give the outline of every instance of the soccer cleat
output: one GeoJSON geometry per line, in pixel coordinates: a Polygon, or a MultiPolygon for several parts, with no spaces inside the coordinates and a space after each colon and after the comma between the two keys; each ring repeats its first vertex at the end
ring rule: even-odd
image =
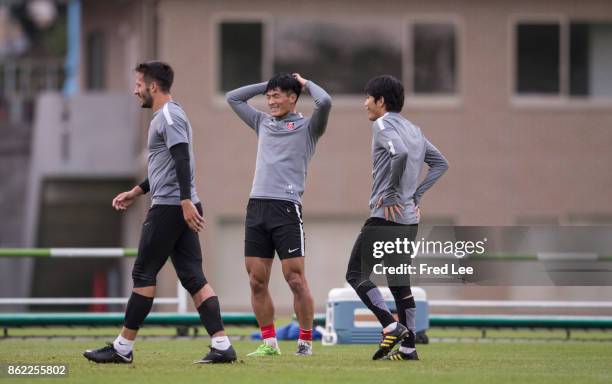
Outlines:
{"type": "Polygon", "coordinates": [[[89,360],[98,363],[107,363],[128,364],[133,362],[133,353],[130,351],[128,355],[123,355],[117,352],[114,347],[112,343],[107,343],[107,346],[99,349],[93,350],[86,350],[82,355],[89,360]]]}
{"type": "Polygon", "coordinates": [[[390,353],[381,360],[385,360],[399,361],[406,360],[419,360],[418,354],[417,354],[416,350],[410,353],[404,353],[399,350],[395,350],[390,353]]]}
{"type": "Polygon", "coordinates": [[[281,355],[280,349],[272,347],[264,343],[260,345],[259,345],[257,349],[253,352],[247,354],[247,357],[270,356],[276,356],[281,355]]]}
{"type": "Polygon", "coordinates": [[[298,348],[296,352],[295,353],[296,356],[310,356],[314,353],[312,351],[312,347],[311,343],[303,342],[298,342],[298,348]]]}
{"type": "Polygon", "coordinates": [[[374,360],[378,360],[384,357],[392,350],[394,346],[404,338],[409,332],[407,328],[401,324],[398,323],[395,329],[391,332],[382,334],[382,339],[379,345],[379,349],[375,353],[372,358],[374,360]]]}
{"type": "Polygon", "coordinates": [[[209,353],[201,359],[193,363],[195,364],[209,364],[230,363],[234,363],[237,359],[236,352],[231,345],[228,349],[224,350],[220,350],[213,347],[209,347],[210,349],[209,353]]]}

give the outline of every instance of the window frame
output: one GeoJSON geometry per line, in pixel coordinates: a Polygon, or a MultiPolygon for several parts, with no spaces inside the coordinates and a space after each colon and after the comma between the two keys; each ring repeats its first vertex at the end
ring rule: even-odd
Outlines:
{"type": "Polygon", "coordinates": [[[108,34],[106,30],[102,29],[93,29],[86,32],[84,37],[85,41],[84,58],[85,63],[84,68],[85,76],[84,87],[87,92],[103,92],[107,90],[108,86],[108,58],[109,54],[108,45],[108,34]],[[94,45],[92,41],[95,38],[99,39],[99,44],[100,52],[94,52],[94,45]],[[102,56],[96,60],[97,64],[93,62],[94,57],[96,53],[98,53],[102,56]],[[94,69],[99,69],[99,74],[98,72],[94,69]],[[101,77],[96,78],[96,74],[101,77]]]}
{"type": "MultiPolygon", "coordinates": [[[[320,22],[332,24],[340,24],[346,22],[353,23],[356,21],[372,22],[371,18],[364,16],[355,16],[353,17],[344,15],[318,16],[313,14],[313,15],[305,15],[301,21],[310,22],[320,22]]],[[[394,18],[398,23],[402,23],[399,29],[400,36],[399,43],[399,57],[401,69],[400,72],[400,77],[403,77],[403,73],[405,52],[405,48],[403,32],[403,18],[394,18]]],[[[347,101],[347,105],[357,99],[361,100],[365,99],[365,94],[361,93],[333,93],[334,103],[337,106],[336,100],[347,101]]],[[[271,69],[274,73],[274,63],[275,49],[274,45],[275,27],[276,26],[274,22],[277,19],[273,19],[271,28],[272,32],[271,46],[271,69]]],[[[381,16],[382,19],[386,17],[393,20],[394,16],[381,16]]],[[[364,79],[362,86],[364,88],[368,79],[364,79]]],[[[373,20],[377,22],[380,20],[373,20]]],[[[403,82],[402,78],[399,79],[403,82]]]]}
{"type": "Polygon", "coordinates": [[[261,78],[266,79],[272,76],[273,43],[272,18],[269,14],[257,12],[221,12],[212,14],[209,33],[212,38],[210,46],[209,57],[214,58],[214,63],[210,66],[211,70],[209,74],[211,80],[209,83],[213,104],[218,107],[226,107],[225,97],[224,99],[225,91],[220,89],[219,79],[221,78],[222,68],[222,63],[220,51],[222,49],[221,44],[221,34],[220,32],[222,23],[247,23],[260,22],[262,25],[262,45],[263,49],[262,56],[261,78]]]}
{"type": "Polygon", "coordinates": [[[463,18],[459,15],[442,13],[440,14],[414,14],[404,17],[403,23],[402,40],[403,57],[402,58],[402,81],[406,88],[405,97],[406,103],[413,107],[434,107],[451,108],[461,106],[463,98],[464,88],[464,56],[465,52],[464,45],[464,39],[465,27],[463,18]],[[416,24],[449,24],[453,26],[455,31],[456,73],[456,77],[455,92],[451,94],[420,94],[414,93],[413,88],[414,62],[412,55],[414,41],[413,36],[413,26],[416,24]]]}
{"type": "MultiPolygon", "coordinates": [[[[392,15],[382,16],[391,19],[395,19],[401,24],[400,28],[401,80],[406,90],[405,98],[406,104],[413,108],[454,109],[461,106],[463,97],[464,81],[464,48],[463,44],[464,26],[463,18],[457,14],[440,13],[442,14],[419,14],[403,15],[396,18],[392,15]],[[413,65],[411,56],[412,43],[410,39],[412,35],[412,26],[418,23],[441,23],[450,24],[455,28],[456,60],[456,91],[452,94],[437,95],[415,94],[411,90],[413,65]]],[[[219,87],[218,80],[221,74],[220,45],[220,27],[222,23],[233,22],[262,22],[263,34],[262,70],[261,78],[266,79],[272,76],[274,68],[274,50],[275,16],[267,13],[251,12],[218,12],[211,15],[210,34],[212,38],[210,56],[215,58],[210,75],[210,89],[214,106],[225,106],[224,93],[219,87]]],[[[358,94],[333,94],[335,108],[354,108],[356,104],[360,107],[365,96],[358,94]]],[[[311,20],[325,20],[326,18],[318,18],[313,15],[311,20]]],[[[331,22],[338,19],[331,16],[327,19],[331,22]]],[[[255,101],[254,105],[259,106],[259,102],[255,101]]]]}
{"type": "Polygon", "coordinates": [[[598,109],[612,107],[612,97],[574,96],[570,95],[570,26],[573,22],[596,23],[612,23],[612,18],[606,17],[570,17],[564,14],[549,13],[541,14],[515,14],[510,16],[508,24],[508,57],[510,61],[508,68],[508,97],[511,107],[522,109],[561,108],[579,109],[588,108],[598,109]],[[555,95],[522,95],[517,92],[518,76],[518,45],[517,32],[519,24],[528,23],[535,24],[557,22],[560,30],[559,64],[559,93],[555,95]]]}

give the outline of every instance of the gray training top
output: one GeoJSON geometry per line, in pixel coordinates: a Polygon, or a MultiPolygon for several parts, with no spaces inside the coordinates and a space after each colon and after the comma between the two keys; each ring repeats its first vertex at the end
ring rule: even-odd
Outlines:
{"type": "Polygon", "coordinates": [[[195,187],[195,168],[192,139],[192,129],[185,113],[179,104],[173,101],[169,101],[161,108],[154,112],[148,133],[148,178],[150,186],[152,205],[180,205],[180,192],[175,163],[170,152],[171,147],[180,143],[188,143],[189,149],[191,177],[191,199],[194,204],[199,202],[195,187]]]}
{"type": "Polygon", "coordinates": [[[373,185],[370,200],[371,217],[385,218],[384,207],[400,203],[403,207],[403,216],[395,215],[395,222],[403,224],[418,224],[415,208],[419,203],[421,197],[442,175],[448,168],[447,159],[425,138],[420,129],[398,113],[388,112],[373,123],[372,134],[373,185]],[[417,186],[421,173],[423,162],[427,163],[429,167],[426,177],[421,184],[417,186]],[[377,202],[382,195],[384,203],[380,208],[376,208],[377,202]]]}
{"type": "Polygon", "coordinates": [[[230,106],[241,119],[258,134],[258,145],[255,174],[250,197],[285,200],[300,204],[304,188],[308,164],[315,151],[316,143],[325,130],[331,106],[331,98],[326,92],[311,81],[307,81],[306,88],[314,99],[315,107],[311,118],[304,118],[301,113],[290,113],[278,119],[268,114],[251,107],[247,102],[250,98],[264,93],[267,86],[266,82],[247,86],[228,92],[225,98],[230,106]]]}

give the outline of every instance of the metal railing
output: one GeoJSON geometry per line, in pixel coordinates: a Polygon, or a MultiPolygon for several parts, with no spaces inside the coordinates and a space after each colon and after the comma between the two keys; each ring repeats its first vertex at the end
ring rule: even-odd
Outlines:
{"type": "Polygon", "coordinates": [[[11,124],[16,124],[26,122],[31,122],[33,116],[32,105],[35,98],[39,93],[46,91],[58,91],[62,88],[64,80],[64,58],[29,58],[27,59],[5,59],[0,61],[0,112],[5,108],[6,113],[0,113],[0,119],[4,114],[11,124]]]}
{"type": "MultiPolygon", "coordinates": [[[[555,308],[578,309],[612,309],[612,301],[561,301],[539,300],[429,300],[429,306],[435,308],[441,307],[468,308],[529,308],[550,309],[555,308]]],[[[19,258],[24,257],[47,258],[112,258],[133,257],[137,255],[137,250],[132,248],[0,248],[0,257],[19,258]]],[[[128,298],[90,298],[0,298],[0,305],[19,305],[23,304],[42,305],[72,305],[95,304],[123,304],[127,303],[128,298]]],[[[176,304],[178,313],[187,313],[188,294],[178,281],[177,283],[177,297],[156,298],[155,303],[160,304],[176,304]]]]}
{"type": "MultiPolygon", "coordinates": [[[[0,257],[17,258],[27,257],[46,258],[113,258],[132,257],[137,255],[136,249],[126,248],[0,248],[0,257]]],[[[78,298],[74,297],[30,298],[0,298],[0,305],[73,305],[96,304],[126,304],[129,298],[117,297],[107,297],[103,298],[85,297],[78,298]]],[[[177,313],[187,313],[188,297],[187,292],[178,281],[177,284],[177,293],[176,297],[155,297],[155,304],[177,304],[177,313]]]]}

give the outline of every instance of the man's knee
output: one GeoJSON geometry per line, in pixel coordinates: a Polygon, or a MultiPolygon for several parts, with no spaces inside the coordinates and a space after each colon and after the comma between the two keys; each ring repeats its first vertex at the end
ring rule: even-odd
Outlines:
{"type": "Polygon", "coordinates": [[[250,286],[252,293],[256,295],[260,294],[264,294],[267,292],[268,288],[268,282],[265,278],[264,276],[259,275],[255,273],[249,273],[249,280],[250,286]]]}
{"type": "Polygon", "coordinates": [[[355,273],[349,270],[347,272],[345,276],[346,281],[348,282],[350,286],[356,289],[359,284],[361,280],[360,277],[362,276],[358,273],[355,273]]]}
{"type": "Polygon", "coordinates": [[[347,269],[345,276],[346,281],[356,290],[360,283],[368,279],[368,276],[364,276],[363,270],[361,266],[360,260],[360,256],[356,253],[355,249],[359,249],[360,248],[356,245],[352,253],[347,269]]]}
{"type": "Polygon", "coordinates": [[[137,266],[135,266],[132,272],[132,276],[133,284],[134,288],[140,288],[152,286],[156,286],[156,275],[153,274],[137,266]]]}
{"type": "Polygon", "coordinates": [[[182,285],[192,296],[202,289],[208,282],[202,272],[198,274],[192,274],[179,276],[179,281],[180,279],[182,285]]]}
{"type": "Polygon", "coordinates": [[[291,273],[286,276],[286,280],[291,290],[295,294],[300,294],[305,293],[308,289],[308,285],[306,279],[304,275],[299,273],[291,273]]]}
{"type": "Polygon", "coordinates": [[[272,260],[265,259],[257,257],[246,257],[245,264],[249,278],[249,282],[252,294],[257,295],[264,295],[268,294],[268,287],[272,260]]]}

